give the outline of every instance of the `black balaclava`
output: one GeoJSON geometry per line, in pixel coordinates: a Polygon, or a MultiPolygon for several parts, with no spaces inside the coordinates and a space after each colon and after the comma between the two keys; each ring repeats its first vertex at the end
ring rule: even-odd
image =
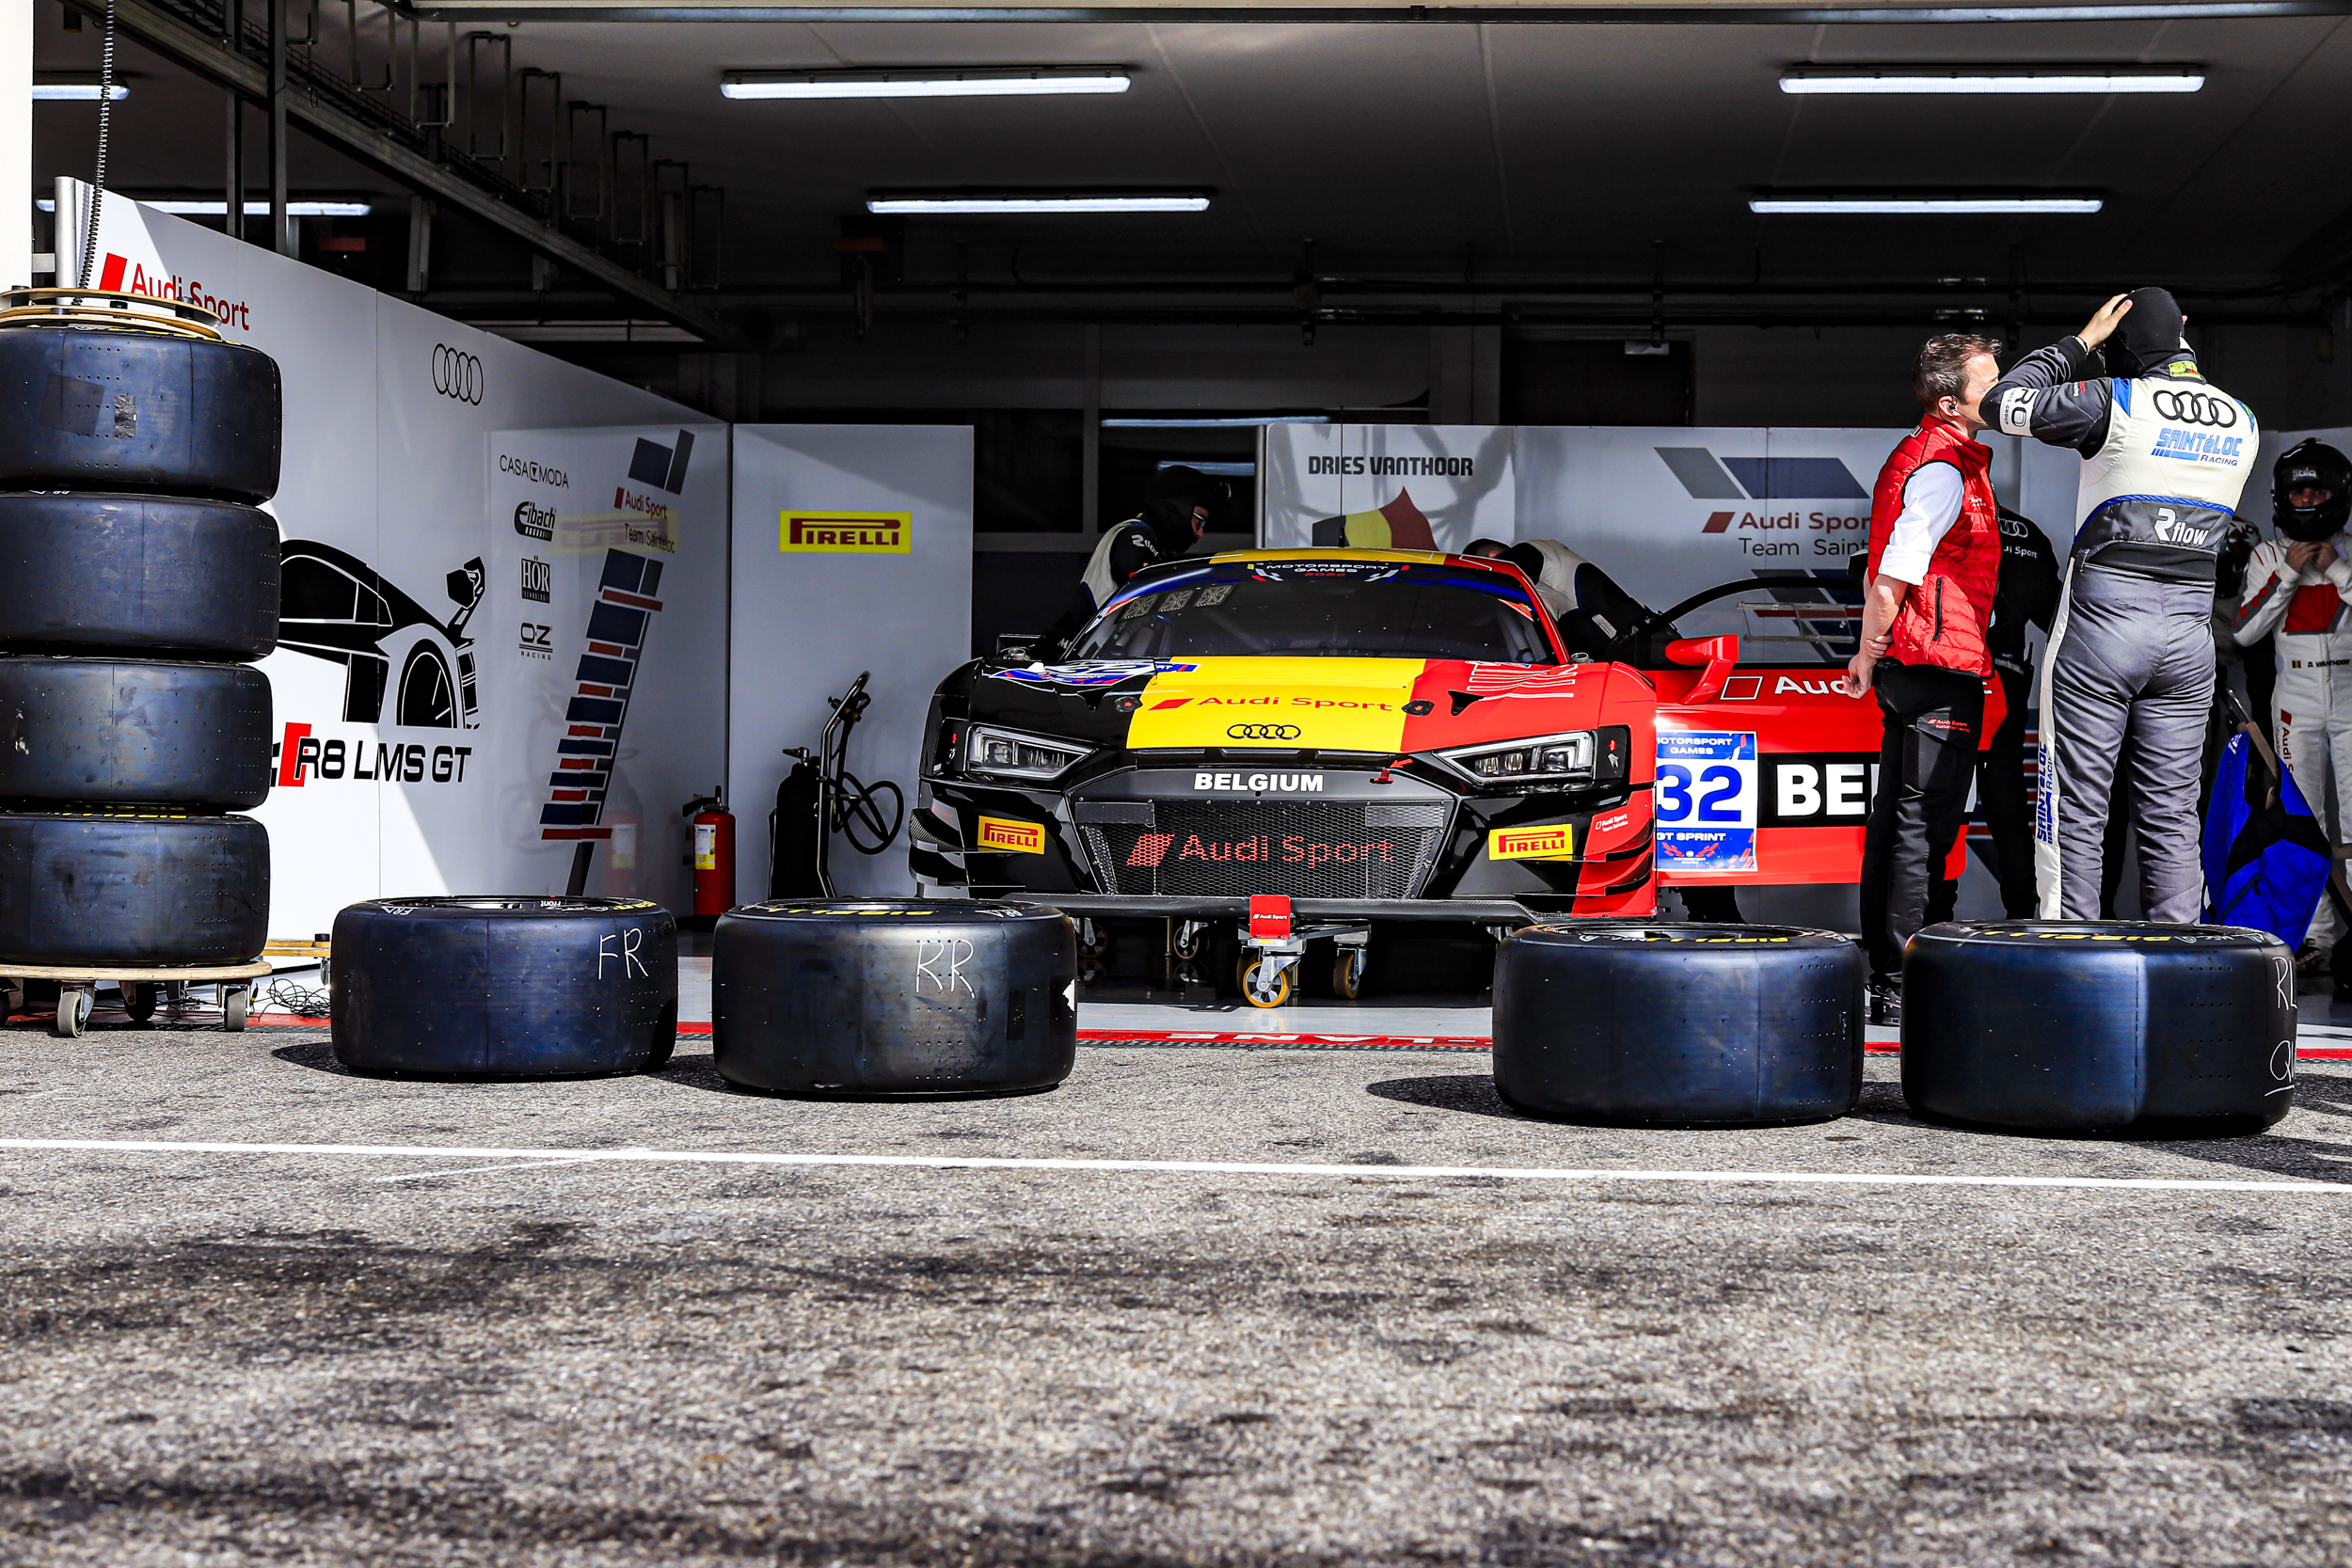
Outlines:
{"type": "Polygon", "coordinates": [[[2113,376],[2127,379],[2152,373],[2175,357],[2183,356],[2183,313],[2168,289],[2146,287],[2133,291],[2129,296],[2132,306],[2104,347],[2107,368],[2113,376]]]}
{"type": "Polygon", "coordinates": [[[2282,534],[2295,541],[2309,542],[2327,540],[2344,528],[2352,514],[2352,464],[2338,449],[2313,438],[2303,441],[2280,456],[2274,467],[2274,520],[2282,534]],[[2288,498],[2299,490],[2326,491],[2328,499],[2312,507],[2296,507],[2288,498]]]}
{"type": "Polygon", "coordinates": [[[1198,540],[1190,523],[1196,506],[1214,505],[1216,488],[1209,478],[1191,467],[1176,465],[1157,469],[1146,485],[1141,517],[1168,555],[1182,555],[1191,550],[1198,540]]]}

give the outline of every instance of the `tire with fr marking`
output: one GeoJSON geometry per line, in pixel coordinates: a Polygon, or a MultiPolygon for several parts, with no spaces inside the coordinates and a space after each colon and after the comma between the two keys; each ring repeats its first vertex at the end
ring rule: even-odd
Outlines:
{"type": "Polygon", "coordinates": [[[0,800],[56,803],[151,804],[244,810],[262,803],[272,785],[270,679],[260,671],[244,665],[72,657],[0,657],[0,800]]]}
{"type": "Polygon", "coordinates": [[[1756,1126],[1822,1120],[1845,1115],[1858,1102],[1863,1069],[1865,955],[1852,940],[1837,933],[1772,926],[1600,920],[1531,926],[1515,932],[1498,948],[1494,968],[1493,1070],[1500,1097],[1522,1111],[1577,1120],[1647,1125],[1756,1126]]]}
{"type": "Polygon", "coordinates": [[[2247,928],[2113,921],[2020,921],[1944,924],[1921,930],[1905,948],[1901,1086],[1914,1111],[1952,1121],[2037,1132],[2118,1132],[2212,1136],[2256,1132],[2281,1119],[2293,1100],[2297,1014],[2292,953],[2274,935],[2247,928]]]}
{"type": "Polygon", "coordinates": [[[24,327],[0,333],[0,490],[47,489],[128,491],[209,497],[253,504],[268,499],[279,485],[281,388],[278,367],[266,354],[236,343],[127,331],[24,327]]]}
{"type": "Polygon", "coordinates": [[[119,812],[0,813],[0,960],[45,966],[141,967],[241,963],[254,958],[266,942],[270,889],[270,849],[267,831],[250,817],[125,810],[119,812]]]}
{"type": "Polygon", "coordinates": [[[41,492],[0,495],[0,647],[13,651],[110,653],[244,661],[262,658],[278,645],[281,552],[275,520],[255,507],[225,501],[134,495],[41,492]]]}
{"type": "Polygon", "coordinates": [[[676,1026],[677,972],[675,919],[650,901],[544,895],[393,897],[361,902],[339,911],[332,931],[331,1032],[337,1059],[358,1071],[385,1076],[506,1079],[577,1077],[659,1069],[673,1054],[676,1026]]]}
{"type": "Polygon", "coordinates": [[[1012,1094],[1052,1088],[1070,1074],[1075,1060],[1078,958],[1074,928],[1061,911],[1038,904],[892,898],[775,900],[740,907],[720,918],[712,942],[713,1053],[720,1073],[738,1086],[777,1093],[846,1098],[909,1098],[1012,1094]]]}

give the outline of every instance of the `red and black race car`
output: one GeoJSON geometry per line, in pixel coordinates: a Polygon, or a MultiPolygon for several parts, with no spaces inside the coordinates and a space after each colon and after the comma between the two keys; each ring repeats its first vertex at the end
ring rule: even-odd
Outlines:
{"type": "Polygon", "coordinates": [[[1055,665],[983,658],[960,668],[940,686],[928,721],[920,794],[911,825],[913,872],[927,894],[1039,897],[1082,919],[1155,915],[1173,921],[1180,954],[1222,924],[1241,933],[1244,994],[1263,1006],[1283,1001],[1307,938],[1336,942],[1335,988],[1353,995],[1371,921],[1432,920],[1506,927],[1538,917],[1649,914],[1661,883],[1754,884],[1855,881],[1880,739],[1876,703],[1843,694],[1835,665],[1740,666],[1738,637],[1649,641],[1656,668],[1572,658],[1518,568],[1490,559],[1340,547],[1238,552],[1160,563],[1131,579],[1055,665]]]}

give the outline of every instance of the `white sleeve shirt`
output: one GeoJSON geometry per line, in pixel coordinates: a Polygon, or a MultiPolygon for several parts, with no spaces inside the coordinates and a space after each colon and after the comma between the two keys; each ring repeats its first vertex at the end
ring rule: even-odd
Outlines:
{"type": "Polygon", "coordinates": [[[1924,579],[1935,549],[1961,515],[1965,483],[1958,467],[1951,463],[1939,461],[1923,465],[1907,479],[1902,494],[1903,509],[1892,526],[1889,541],[1881,555],[1877,575],[1915,586],[1924,579]]]}

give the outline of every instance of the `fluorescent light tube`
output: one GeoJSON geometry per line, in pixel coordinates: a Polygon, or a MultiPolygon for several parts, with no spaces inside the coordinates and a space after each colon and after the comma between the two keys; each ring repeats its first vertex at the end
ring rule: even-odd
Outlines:
{"type": "Polygon", "coordinates": [[[1195,213],[1207,210],[1211,198],[1201,194],[1153,194],[1110,195],[1073,193],[1066,194],[943,195],[907,195],[871,198],[866,205],[869,213],[882,215],[918,214],[1044,214],[1129,213],[1195,213]]]}
{"type": "Polygon", "coordinates": [[[1153,428],[1194,429],[1285,425],[1324,425],[1331,422],[1326,415],[1263,415],[1259,416],[1146,418],[1103,418],[1100,422],[1103,428],[1150,429],[1153,428]]]}
{"type": "MultiPolygon", "coordinates": [[[[307,217],[358,217],[372,214],[372,202],[294,198],[287,203],[288,215],[307,217]]],[[[131,198],[141,204],[177,216],[225,215],[226,200],[200,200],[131,198]]],[[[269,203],[248,201],[243,206],[246,216],[268,215],[269,203]]],[[[36,199],[37,210],[46,213],[55,212],[55,199],[44,198],[36,199]]]]}
{"type": "Polygon", "coordinates": [[[1874,197],[1870,198],[1780,197],[1751,198],[1750,211],[1761,214],[1865,215],[1977,215],[2089,214],[2100,212],[2104,199],[2094,197],[2017,196],[2010,197],[1874,197]]]}
{"type": "MultiPolygon", "coordinates": [[[[36,81],[30,90],[34,102],[52,102],[66,101],[97,102],[101,96],[101,85],[97,83],[63,83],[36,81]]],[[[116,81],[107,94],[109,101],[119,102],[128,97],[127,85],[116,81]]]]}
{"type": "Polygon", "coordinates": [[[2196,92],[2205,84],[2202,71],[2185,69],[2163,71],[2103,71],[2092,69],[2038,71],[2004,71],[1975,69],[1938,72],[1905,71],[1825,71],[1805,69],[1788,71],[1780,79],[1781,91],[1793,94],[1866,95],[1889,94],[2082,94],[2196,92]]]}
{"type": "Polygon", "coordinates": [[[1124,93],[1132,84],[1126,71],[1114,69],[1038,67],[983,71],[727,72],[720,88],[723,97],[739,100],[810,100],[1049,96],[1124,93]]]}

